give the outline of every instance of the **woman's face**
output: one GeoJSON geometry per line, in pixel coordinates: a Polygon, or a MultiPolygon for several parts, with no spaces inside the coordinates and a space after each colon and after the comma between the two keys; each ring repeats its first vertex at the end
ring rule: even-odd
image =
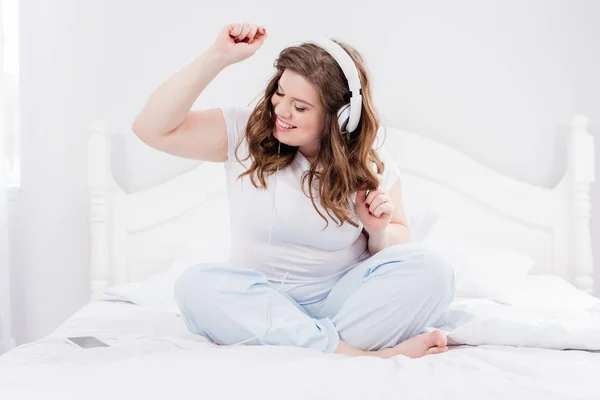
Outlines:
{"type": "Polygon", "coordinates": [[[320,139],[324,129],[324,120],[325,114],[316,89],[311,83],[302,76],[286,68],[279,80],[277,89],[271,98],[276,118],[273,134],[280,142],[290,146],[297,146],[305,157],[313,157],[317,155],[320,139]]]}

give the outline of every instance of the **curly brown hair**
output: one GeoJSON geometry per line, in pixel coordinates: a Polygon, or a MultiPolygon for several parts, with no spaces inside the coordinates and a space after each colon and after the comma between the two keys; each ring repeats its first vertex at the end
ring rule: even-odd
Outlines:
{"type": "Polygon", "coordinates": [[[361,117],[357,128],[351,134],[342,134],[337,121],[337,111],[345,104],[349,102],[350,94],[348,83],[342,70],[333,57],[319,46],[311,43],[305,43],[283,49],[274,63],[276,71],[270,80],[264,92],[250,116],[246,128],[245,136],[248,146],[248,156],[242,161],[237,154],[241,141],[236,145],[236,159],[240,162],[253,158],[251,166],[237,178],[249,176],[252,183],[256,188],[267,188],[267,177],[292,163],[299,148],[281,143],[272,135],[275,122],[275,113],[270,99],[276,90],[278,82],[284,71],[288,69],[304,77],[315,86],[325,111],[325,130],[320,140],[318,155],[302,178],[302,192],[310,198],[315,209],[328,225],[328,220],[319,210],[316,205],[313,190],[304,190],[308,180],[308,188],[313,188],[313,182],[318,182],[318,195],[321,205],[331,219],[339,226],[346,222],[354,226],[359,226],[354,220],[354,211],[352,207],[351,195],[359,190],[377,190],[378,180],[374,171],[370,166],[374,164],[379,175],[383,172],[384,166],[373,146],[379,127],[379,120],[373,104],[369,77],[363,58],[354,48],[338,40],[333,40],[349,54],[358,70],[362,89],[362,104],[361,117]]]}

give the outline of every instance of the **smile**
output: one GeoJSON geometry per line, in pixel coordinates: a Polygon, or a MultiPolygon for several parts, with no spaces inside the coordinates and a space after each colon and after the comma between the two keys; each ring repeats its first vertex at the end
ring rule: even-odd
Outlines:
{"type": "Polygon", "coordinates": [[[293,129],[297,127],[288,124],[282,121],[278,118],[276,118],[276,124],[280,127],[284,129],[293,129]]]}

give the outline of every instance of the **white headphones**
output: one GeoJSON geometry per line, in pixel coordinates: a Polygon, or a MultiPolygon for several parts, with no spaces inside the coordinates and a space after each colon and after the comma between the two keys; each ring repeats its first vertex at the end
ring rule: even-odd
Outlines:
{"type": "Polygon", "coordinates": [[[338,123],[342,133],[353,132],[358,126],[360,119],[362,107],[362,90],[358,71],[354,62],[350,56],[340,45],[329,39],[324,37],[306,40],[304,43],[311,43],[317,45],[322,48],[331,55],[341,68],[348,82],[351,97],[350,102],[341,107],[337,113],[338,123]]]}

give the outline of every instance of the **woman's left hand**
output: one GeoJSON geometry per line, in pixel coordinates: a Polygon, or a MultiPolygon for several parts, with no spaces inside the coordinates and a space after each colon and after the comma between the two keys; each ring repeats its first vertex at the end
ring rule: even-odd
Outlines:
{"type": "Polygon", "coordinates": [[[390,223],[394,209],[394,205],[388,193],[380,189],[371,191],[367,194],[365,190],[357,192],[356,207],[356,214],[358,218],[362,223],[366,231],[371,235],[375,235],[384,233],[390,223]]]}

